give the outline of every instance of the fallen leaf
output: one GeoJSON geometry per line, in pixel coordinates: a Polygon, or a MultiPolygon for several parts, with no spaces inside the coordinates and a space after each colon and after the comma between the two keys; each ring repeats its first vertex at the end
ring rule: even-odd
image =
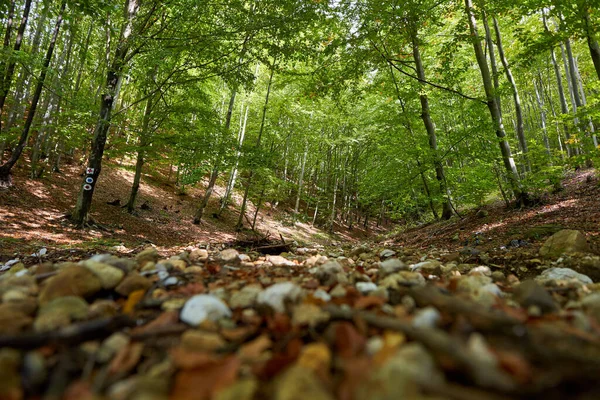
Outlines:
{"type": "Polygon", "coordinates": [[[383,365],[395,354],[402,344],[405,344],[406,338],[404,334],[391,331],[385,331],[383,337],[383,345],[381,349],[374,355],[373,360],[373,364],[379,366],[383,365]]]}
{"type": "Polygon", "coordinates": [[[109,374],[125,374],[131,371],[140,361],[144,347],[144,344],[139,342],[132,342],[120,349],[111,362],[108,369],[109,374]]]}
{"type": "Polygon", "coordinates": [[[246,361],[250,361],[258,359],[263,352],[271,348],[273,344],[272,340],[270,339],[268,335],[264,334],[248,343],[243,345],[240,349],[238,353],[241,359],[246,361]]]}
{"type": "Polygon", "coordinates": [[[154,331],[160,328],[173,325],[179,323],[179,313],[175,311],[168,311],[161,314],[156,318],[150,322],[140,327],[134,328],[131,334],[136,335],[154,331]]]}
{"type": "Polygon", "coordinates": [[[222,357],[219,356],[212,353],[205,352],[193,351],[180,347],[176,347],[171,349],[169,353],[175,367],[182,369],[191,369],[204,368],[204,367],[216,365],[222,362],[222,357]]]}
{"type": "Polygon", "coordinates": [[[365,337],[358,333],[352,324],[345,322],[340,322],[334,325],[334,340],[336,352],[339,356],[344,358],[356,356],[364,350],[366,343],[365,337]]]}
{"type": "Polygon", "coordinates": [[[241,363],[239,359],[235,355],[221,360],[217,363],[211,363],[191,369],[186,369],[179,371],[176,375],[172,391],[169,397],[172,400],[210,400],[221,390],[231,385],[236,381],[241,363]]]}
{"type": "Polygon", "coordinates": [[[361,310],[367,309],[373,307],[379,307],[386,303],[386,301],[384,298],[376,296],[365,296],[358,298],[354,304],[354,308],[361,310]]]}
{"type": "Polygon", "coordinates": [[[124,306],[123,307],[123,313],[125,314],[129,314],[133,313],[134,310],[136,305],[141,301],[145,294],[145,290],[137,290],[130,293],[124,306]]]}
{"type": "Polygon", "coordinates": [[[320,377],[324,379],[329,377],[329,370],[331,365],[332,357],[331,351],[325,343],[312,343],[304,346],[298,359],[296,364],[313,371],[320,377]]]}

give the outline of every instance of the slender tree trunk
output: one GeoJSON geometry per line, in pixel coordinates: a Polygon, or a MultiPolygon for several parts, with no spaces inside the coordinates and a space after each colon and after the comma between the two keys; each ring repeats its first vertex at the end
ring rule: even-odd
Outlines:
{"type": "MultiPolygon", "coordinates": [[[[1,123],[1,117],[5,102],[9,92],[16,65],[16,59],[11,56],[11,60],[6,67],[6,69],[2,68],[3,75],[0,75],[0,125],[1,123]]],[[[17,33],[13,50],[15,53],[19,51],[21,46],[24,33],[26,27],[31,6],[31,0],[26,0],[22,17],[17,33]]],[[[5,47],[10,38],[10,29],[8,29],[5,36],[5,47]]],[[[4,174],[4,170],[0,169],[0,180],[4,174]]],[[[45,76],[46,71],[43,68],[42,72],[45,76]]],[[[58,20],[62,21],[61,16],[58,20]]],[[[12,20],[10,24],[12,26],[12,20]]],[[[46,65],[45,69],[47,69],[46,65]]],[[[1,132],[1,125],[0,130],[1,132]]]]}
{"type": "MultiPolygon", "coordinates": [[[[275,61],[270,72],[265,100],[262,112],[261,123],[258,136],[256,146],[259,150],[265,123],[269,100],[275,68],[275,61]]],[[[239,216],[236,226],[236,230],[240,231],[243,225],[243,219],[245,215],[247,202],[250,188],[252,184],[252,180],[254,171],[252,169],[249,174],[248,180],[245,189],[239,216]]]]}
{"type": "Polygon", "coordinates": [[[504,165],[506,171],[518,204],[522,204],[528,202],[528,197],[527,193],[523,191],[517,169],[508,143],[502,119],[493,88],[493,83],[483,50],[479,38],[475,16],[473,12],[472,0],[465,0],[466,10],[474,49],[476,57],[480,70],[487,99],[487,105],[496,131],[504,165]]]}
{"type": "Polygon", "coordinates": [[[496,92],[496,100],[498,104],[498,108],[500,109],[500,113],[502,114],[501,100],[499,92],[500,87],[499,80],[499,73],[496,60],[493,42],[487,14],[483,11],[482,15],[486,37],[486,41],[489,52],[490,63],[492,70],[492,74],[495,92],[496,92]]]}
{"type": "MultiPolygon", "coordinates": [[[[193,224],[199,224],[202,219],[204,211],[208,203],[214,189],[220,170],[220,162],[221,164],[220,156],[218,156],[210,176],[207,188],[204,195],[199,207],[195,214],[193,224]]],[[[225,131],[228,132],[230,127],[237,91],[235,87],[232,91],[228,107],[225,124],[225,131]]]]}
{"type": "Polygon", "coordinates": [[[536,97],[537,104],[539,109],[540,115],[543,140],[546,151],[549,158],[551,157],[551,150],[549,141],[548,137],[546,116],[546,112],[544,107],[544,103],[542,93],[541,94],[543,83],[541,74],[538,70],[539,89],[535,79],[533,83],[536,97]]]}
{"type": "Polygon", "coordinates": [[[297,193],[294,214],[298,215],[301,196],[301,192],[302,192],[305,169],[306,160],[308,152],[308,142],[306,142],[301,167],[298,184],[298,191],[297,193]]]}
{"type": "MultiPolygon", "coordinates": [[[[558,94],[559,94],[559,100],[561,108],[561,113],[565,115],[569,113],[569,110],[564,91],[562,76],[559,65],[557,61],[555,52],[554,47],[550,49],[552,63],[556,78],[558,94]]],[[[570,136],[568,125],[565,123],[563,123],[563,127],[567,141],[569,140],[570,136]]],[[[566,144],[567,157],[571,157],[573,154],[570,145],[566,144]]],[[[545,14],[543,17],[543,21],[546,32],[550,33],[545,14]]]]}
{"type": "Polygon", "coordinates": [[[154,96],[150,96],[148,97],[143,117],[141,133],[139,139],[134,178],[129,198],[126,206],[127,210],[130,214],[134,212],[136,199],[139,191],[139,189],[146,150],[146,148],[149,144],[149,128],[150,118],[153,106],[154,96]]]}
{"type": "Polygon", "coordinates": [[[42,92],[45,79],[52,57],[57,39],[63,19],[63,15],[66,5],[66,0],[63,0],[61,4],[60,9],[52,35],[44,60],[42,68],[25,123],[18,143],[7,162],[0,167],[0,182],[10,183],[10,173],[12,168],[16,163],[20,157],[28,139],[30,130],[42,92]]]}
{"type": "Polygon", "coordinates": [[[126,16],[112,63],[109,67],[107,73],[105,92],[102,97],[100,107],[99,117],[94,130],[87,172],[77,198],[76,206],[71,215],[71,221],[82,228],[88,221],[94,192],[101,170],[104,150],[112,116],[112,106],[115,98],[117,83],[125,68],[131,44],[130,39],[133,27],[133,22],[138,10],[138,0],[125,0],[125,10],[126,16]]]}
{"type": "MultiPolygon", "coordinates": [[[[500,29],[498,22],[494,15],[492,18],[496,36],[496,42],[500,59],[503,65],[508,80],[512,89],[517,125],[517,136],[524,155],[524,159],[527,170],[531,172],[531,166],[527,156],[528,150],[527,142],[525,137],[523,115],[522,107],[518,89],[503,48],[500,29]]],[[[498,104],[498,110],[500,107],[498,104]]]]}
{"type": "MultiPolygon", "coordinates": [[[[8,13],[6,19],[7,20],[6,25],[4,38],[3,45],[3,53],[8,54],[11,41],[11,38],[13,22],[15,6],[15,0],[12,0],[9,6],[8,13]]],[[[3,82],[4,77],[6,69],[5,61],[4,59],[0,61],[0,82],[4,83],[3,82]]]]}
{"type": "MultiPolygon", "coordinates": [[[[428,136],[429,147],[433,154],[433,158],[436,175],[441,194],[445,198],[442,202],[442,219],[446,220],[452,218],[452,209],[445,185],[444,173],[443,166],[439,159],[436,130],[435,126],[431,118],[428,96],[425,93],[424,84],[421,83],[420,93],[421,113],[421,117],[424,123],[428,136]]],[[[426,81],[425,70],[421,58],[418,40],[418,34],[416,28],[412,29],[412,40],[413,54],[417,75],[421,82],[426,81]]]]}
{"type": "Polygon", "coordinates": [[[241,149],[244,141],[247,122],[249,110],[249,106],[246,106],[244,113],[244,106],[242,105],[241,119],[240,130],[238,140],[238,148],[236,154],[236,159],[233,167],[232,168],[226,189],[226,191],[221,201],[220,208],[218,214],[219,217],[227,206],[230,200],[231,195],[234,189],[237,178],[239,162],[241,155],[241,149]]]}

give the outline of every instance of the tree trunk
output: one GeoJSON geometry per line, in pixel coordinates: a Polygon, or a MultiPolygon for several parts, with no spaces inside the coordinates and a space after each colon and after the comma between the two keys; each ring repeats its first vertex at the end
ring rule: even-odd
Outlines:
{"type": "Polygon", "coordinates": [[[142,123],[141,133],[139,139],[134,178],[130,195],[128,202],[126,206],[127,210],[130,214],[134,212],[136,199],[138,194],[143,166],[146,148],[149,144],[148,142],[150,118],[153,105],[153,96],[149,96],[147,100],[142,123]]]}
{"type": "Polygon", "coordinates": [[[306,142],[301,167],[298,184],[298,191],[297,193],[294,214],[297,215],[299,211],[299,207],[303,185],[303,181],[304,177],[306,160],[308,152],[308,142],[306,142]]]}
{"type": "MultiPolygon", "coordinates": [[[[530,162],[527,156],[528,151],[528,147],[524,131],[524,127],[523,114],[521,102],[518,89],[507,59],[505,55],[502,43],[501,34],[498,22],[494,15],[492,18],[496,36],[496,43],[498,50],[499,56],[505,70],[506,75],[512,89],[516,117],[517,129],[517,136],[524,155],[524,160],[527,170],[531,172],[531,167],[530,162]]],[[[498,104],[498,110],[500,107],[498,104]]]]}
{"type": "MultiPolygon", "coordinates": [[[[439,159],[436,130],[435,126],[431,118],[428,97],[425,93],[424,84],[420,82],[420,91],[421,117],[424,123],[428,136],[429,147],[433,154],[433,158],[436,175],[441,195],[445,197],[442,203],[442,219],[447,220],[452,217],[452,208],[446,191],[443,166],[439,159]]],[[[417,30],[415,26],[412,32],[412,41],[413,53],[417,75],[421,82],[426,81],[425,70],[421,58],[419,47],[417,30]]]]}
{"type": "Polygon", "coordinates": [[[494,48],[491,32],[489,25],[488,18],[487,14],[483,11],[482,15],[486,37],[486,41],[489,53],[490,63],[492,70],[492,74],[494,86],[496,93],[496,100],[501,113],[502,113],[501,100],[499,92],[500,87],[499,82],[499,72],[497,66],[494,48]]]}
{"type": "Polygon", "coordinates": [[[112,116],[112,106],[115,99],[117,82],[122,74],[126,64],[130,47],[130,40],[135,16],[138,10],[138,0],[125,0],[125,7],[126,17],[121,32],[119,42],[115,51],[113,60],[107,71],[107,75],[105,92],[102,96],[99,115],[94,131],[88,166],[87,173],[80,190],[75,208],[71,215],[71,221],[82,228],[88,221],[93,195],[101,169],[104,150],[112,116]]]}
{"type": "Polygon", "coordinates": [[[586,37],[591,56],[596,72],[599,80],[600,78],[600,46],[593,32],[591,20],[588,8],[584,6],[583,12],[584,16],[583,17],[586,30],[586,37]]]}
{"type": "MultiPolygon", "coordinates": [[[[42,92],[46,75],[50,64],[57,39],[63,19],[63,15],[66,5],[66,0],[62,0],[59,13],[45,57],[36,88],[33,96],[28,114],[18,143],[7,162],[0,167],[0,182],[10,183],[10,173],[12,168],[16,163],[20,157],[28,139],[29,133],[42,92]]],[[[6,79],[4,87],[6,88],[6,79]]],[[[21,34],[21,29],[18,30],[21,34]]]]}
{"type": "MultiPolygon", "coordinates": [[[[261,141],[265,123],[269,100],[272,84],[275,68],[275,61],[271,69],[267,89],[265,100],[262,112],[261,123],[258,136],[256,145],[257,149],[260,148],[261,141]]],[[[250,188],[252,184],[252,180],[254,171],[252,169],[249,174],[248,180],[245,189],[239,216],[236,226],[236,230],[240,231],[243,225],[243,219],[245,215],[247,202],[250,188]]]]}
{"type": "MultiPolygon", "coordinates": [[[[1,130],[1,121],[2,111],[11,86],[12,79],[16,65],[16,61],[13,54],[12,60],[8,64],[5,71],[3,67],[2,70],[3,75],[0,75],[0,132],[1,130]]],[[[21,46],[24,33],[26,27],[31,6],[31,0],[26,0],[22,17],[17,33],[13,49],[14,53],[18,52],[21,46]]],[[[10,41],[10,29],[7,29],[4,45],[7,47],[7,40],[10,41]]],[[[5,175],[4,170],[0,168],[0,180],[5,175]]],[[[42,70],[42,74],[45,76],[47,68],[47,64],[42,70]]],[[[61,12],[59,16],[59,21],[62,21],[62,11],[61,12]]],[[[53,42],[51,42],[52,50],[53,48],[53,42]]],[[[64,6],[60,6],[63,11],[64,6]]],[[[58,22],[57,27],[61,24],[58,22]]],[[[12,25],[12,20],[9,24],[12,25]]]]}
{"type": "Polygon", "coordinates": [[[536,99],[540,114],[542,132],[544,145],[546,149],[546,152],[549,158],[551,157],[551,150],[549,141],[548,137],[546,116],[546,112],[544,107],[544,103],[542,93],[542,87],[543,85],[541,73],[538,70],[539,89],[535,79],[533,83],[536,97],[536,99]]]}
{"type": "MultiPolygon", "coordinates": [[[[210,176],[207,188],[204,195],[199,207],[195,214],[193,224],[199,224],[203,216],[204,211],[208,203],[218,177],[220,169],[220,162],[221,164],[220,157],[216,161],[210,176]]],[[[237,88],[234,88],[232,91],[228,107],[225,124],[225,129],[228,133],[230,126],[237,92],[237,88]]]]}
{"type": "Polygon", "coordinates": [[[480,70],[487,100],[487,104],[496,132],[505,169],[518,202],[517,203],[522,204],[528,202],[528,194],[522,190],[517,169],[508,143],[501,115],[493,88],[493,83],[483,50],[479,38],[475,16],[473,12],[472,0],[465,0],[466,10],[474,49],[476,57],[480,70]]]}
{"type": "Polygon", "coordinates": [[[232,168],[226,189],[226,191],[221,201],[220,208],[218,214],[219,217],[227,206],[229,202],[232,193],[234,189],[237,177],[238,172],[239,160],[241,156],[241,149],[244,141],[247,122],[249,110],[249,106],[246,106],[244,113],[243,111],[244,107],[242,105],[242,109],[241,118],[242,118],[238,140],[238,148],[236,154],[236,159],[233,167],[232,168]]]}

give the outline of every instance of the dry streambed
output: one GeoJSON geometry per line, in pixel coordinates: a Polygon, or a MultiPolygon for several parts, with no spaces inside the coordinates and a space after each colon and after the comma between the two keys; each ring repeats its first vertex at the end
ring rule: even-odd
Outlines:
{"type": "Polygon", "coordinates": [[[0,285],[0,399],[42,398],[55,399],[332,399],[406,399],[600,398],[597,380],[600,371],[600,275],[600,258],[590,253],[585,236],[576,231],[561,231],[549,238],[538,254],[521,248],[499,250],[491,254],[467,250],[453,254],[438,250],[423,253],[406,248],[374,245],[297,248],[277,256],[264,256],[256,252],[241,253],[234,249],[189,247],[185,252],[166,258],[151,247],[129,259],[101,253],[85,260],[43,261],[47,254],[38,254],[39,263],[26,266],[16,260],[1,266],[0,285]]]}

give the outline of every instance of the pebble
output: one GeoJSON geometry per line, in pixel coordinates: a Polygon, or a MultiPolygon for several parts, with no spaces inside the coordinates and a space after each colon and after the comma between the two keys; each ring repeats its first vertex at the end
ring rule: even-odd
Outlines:
{"type": "Polygon", "coordinates": [[[303,290],[298,286],[291,282],[281,282],[273,285],[262,291],[257,297],[257,303],[268,306],[277,312],[285,313],[285,303],[297,303],[301,298],[303,294],[303,290]]]}
{"type": "Polygon", "coordinates": [[[403,287],[420,286],[425,286],[426,282],[425,278],[418,272],[403,271],[398,272],[398,273],[388,276],[379,282],[380,286],[387,289],[398,290],[403,287]]]}
{"type": "Polygon", "coordinates": [[[395,273],[399,271],[408,269],[408,267],[400,260],[396,258],[391,258],[379,263],[379,269],[381,276],[386,276],[395,273]]]}
{"type": "Polygon", "coordinates": [[[314,327],[321,323],[326,322],[330,319],[330,314],[322,309],[321,307],[314,304],[305,303],[299,305],[294,308],[292,315],[292,322],[294,325],[314,327]]]}
{"type": "Polygon", "coordinates": [[[130,343],[130,340],[129,336],[121,332],[118,332],[113,334],[104,340],[100,346],[96,353],[96,360],[101,363],[106,363],[111,360],[114,356],[118,352],[130,343]]]}
{"type": "Polygon", "coordinates": [[[315,268],[314,273],[315,277],[319,280],[322,285],[326,286],[330,286],[337,283],[348,283],[348,277],[344,271],[342,266],[338,261],[332,260],[325,263],[315,268]]]}
{"type": "Polygon", "coordinates": [[[335,286],[329,293],[333,298],[338,298],[345,297],[347,293],[347,291],[345,287],[343,285],[339,284],[335,286]]]}
{"type": "Polygon", "coordinates": [[[384,249],[379,253],[379,257],[382,259],[384,259],[392,257],[396,255],[396,253],[394,250],[388,249],[384,249]]]}
{"type": "Polygon", "coordinates": [[[543,314],[557,311],[558,307],[550,293],[546,289],[536,282],[532,280],[527,280],[522,282],[514,289],[513,294],[514,299],[522,306],[526,308],[533,306],[537,306],[543,314]]]}
{"type": "Polygon", "coordinates": [[[86,298],[92,296],[102,289],[102,282],[96,275],[87,268],[82,266],[70,266],[63,269],[55,276],[48,279],[43,286],[38,299],[40,304],[43,305],[56,298],[67,296],[77,296],[86,298]]]}
{"type": "Polygon", "coordinates": [[[131,273],[116,287],[115,291],[119,294],[123,296],[128,296],[133,292],[139,290],[148,290],[152,286],[152,282],[147,278],[140,275],[136,273],[131,273]]]}
{"type": "Polygon", "coordinates": [[[543,271],[542,274],[535,278],[535,280],[542,283],[547,281],[554,280],[576,280],[584,284],[590,284],[594,282],[587,276],[579,273],[569,268],[563,268],[553,267],[543,271]]]}
{"type": "Polygon", "coordinates": [[[371,292],[375,291],[379,288],[378,287],[375,283],[371,282],[357,282],[356,285],[357,290],[363,294],[367,294],[371,292]]]}
{"type": "Polygon", "coordinates": [[[31,317],[22,311],[8,304],[2,304],[0,307],[0,335],[14,335],[30,327],[33,321],[31,317]]]}
{"type": "Polygon", "coordinates": [[[427,260],[425,261],[411,265],[410,268],[411,271],[415,271],[422,272],[428,275],[441,275],[442,271],[441,264],[438,260],[427,260]]]}
{"type": "Polygon", "coordinates": [[[41,307],[34,322],[34,329],[37,331],[47,331],[57,329],[67,325],[74,321],[82,320],[86,318],[88,314],[89,305],[83,298],[75,296],[65,296],[51,300],[41,307]]]}
{"type": "Polygon", "coordinates": [[[248,285],[243,288],[239,291],[233,293],[230,298],[229,303],[230,307],[234,309],[237,308],[247,308],[253,306],[255,302],[257,297],[262,290],[262,286],[258,285],[248,285]]]}
{"type": "Polygon", "coordinates": [[[112,289],[116,287],[122,280],[126,274],[122,270],[116,267],[104,263],[88,260],[80,263],[94,273],[100,280],[103,289],[112,289]]]}
{"type": "Polygon", "coordinates": [[[469,271],[469,275],[479,275],[488,276],[488,277],[492,275],[492,273],[491,269],[487,266],[478,266],[469,271]]]}
{"type": "Polygon", "coordinates": [[[318,289],[312,294],[314,298],[319,299],[325,302],[327,302],[331,301],[332,296],[328,293],[322,289],[318,289]]]}
{"type": "Polygon", "coordinates": [[[222,348],[226,345],[226,341],[217,333],[201,331],[202,330],[186,330],[181,337],[181,345],[184,349],[194,351],[215,351],[222,348]]]}
{"type": "Polygon", "coordinates": [[[206,320],[216,321],[222,318],[231,316],[232,315],[231,311],[225,303],[217,297],[210,295],[204,295],[202,294],[191,297],[185,304],[181,311],[180,316],[181,321],[193,326],[197,326],[206,320]]]}
{"type": "Polygon", "coordinates": [[[422,309],[417,312],[412,320],[412,325],[417,328],[435,328],[441,319],[441,315],[435,307],[429,306],[422,309]]]}
{"type": "Polygon", "coordinates": [[[189,257],[190,261],[194,263],[203,263],[208,259],[209,255],[207,250],[205,249],[198,249],[196,248],[190,252],[189,257]]]}
{"type": "Polygon", "coordinates": [[[292,267],[296,265],[295,263],[281,256],[274,256],[268,255],[266,259],[269,262],[275,267],[292,267]]]}
{"type": "Polygon", "coordinates": [[[240,256],[238,251],[234,249],[225,249],[219,253],[218,260],[222,265],[226,265],[235,267],[238,266],[241,261],[240,256]]]}
{"type": "Polygon", "coordinates": [[[160,256],[157,250],[153,247],[148,247],[136,255],[136,260],[138,264],[139,268],[143,268],[146,264],[151,262],[155,263],[159,260],[160,256]]]}

